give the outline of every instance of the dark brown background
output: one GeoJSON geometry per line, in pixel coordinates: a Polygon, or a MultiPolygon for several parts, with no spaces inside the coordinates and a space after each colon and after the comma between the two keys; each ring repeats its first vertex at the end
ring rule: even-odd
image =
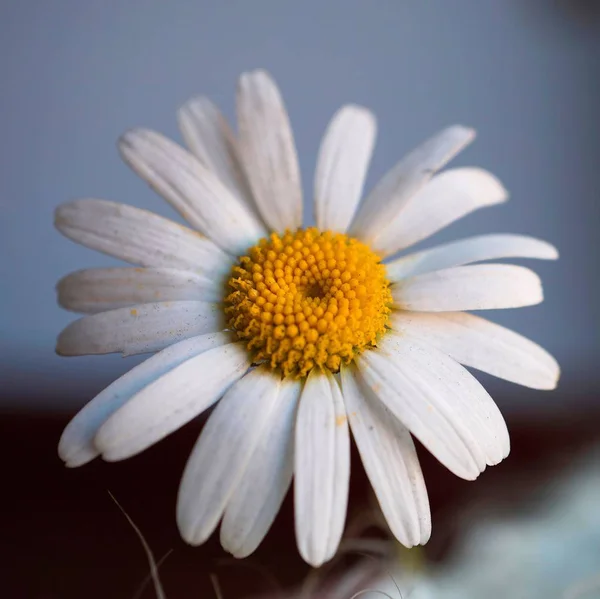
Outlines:
{"type": "MultiPolygon", "coordinates": [[[[238,598],[273,588],[272,578],[284,589],[302,581],[308,570],[297,555],[294,542],[292,502],[289,495],[273,528],[256,554],[243,562],[231,560],[218,544],[218,534],[202,547],[190,548],[180,541],[173,516],[179,477],[203,420],[199,419],[139,456],[114,465],[98,461],[77,470],[65,469],[56,454],[56,444],[68,417],[12,413],[0,417],[0,442],[4,465],[2,489],[2,597],[42,599],[82,599],[131,598],[149,571],[142,547],[122,513],[108,495],[109,489],[143,532],[158,559],[168,551],[173,550],[160,569],[168,599],[214,596],[209,576],[216,573],[226,598],[238,598]]],[[[550,492],[560,472],[567,471],[578,455],[600,439],[599,413],[583,408],[555,410],[542,420],[538,411],[507,418],[512,435],[512,453],[504,463],[485,472],[476,482],[464,482],[452,476],[419,447],[433,511],[434,532],[425,552],[432,561],[441,560],[464,531],[464,516],[472,502],[479,498],[500,509],[517,510],[550,492]]],[[[357,455],[353,452],[350,511],[353,518],[370,503],[368,485],[357,455]]],[[[153,597],[153,589],[148,585],[142,597],[153,597]]],[[[528,402],[528,391],[524,391],[523,402],[528,402]]]]}

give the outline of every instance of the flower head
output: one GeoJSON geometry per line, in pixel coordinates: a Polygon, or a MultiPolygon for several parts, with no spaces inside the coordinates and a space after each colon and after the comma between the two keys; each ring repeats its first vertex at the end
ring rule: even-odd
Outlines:
{"type": "Polygon", "coordinates": [[[120,139],[122,158],[184,217],[191,228],[137,208],[104,200],[84,199],[62,205],[56,210],[56,227],[71,240],[137,265],[133,267],[89,269],[70,274],[58,283],[59,302],[67,309],[88,314],[62,331],[56,349],[62,355],[154,353],[148,359],[111,384],[78,413],[63,432],[58,451],[68,466],[80,466],[100,455],[108,461],[128,458],[151,446],[220,400],[207,422],[188,461],[179,492],[177,518],[182,536],[191,544],[203,543],[221,522],[221,543],[238,558],[250,554],[264,538],[293,479],[297,544],[304,559],[316,567],[335,555],[345,524],[350,466],[350,430],[389,526],[398,540],[408,547],[426,542],[432,529],[428,501],[412,434],[454,474],[469,480],[508,455],[510,438],[497,405],[462,364],[532,388],[553,389],[560,373],[554,358],[533,342],[466,311],[527,306],[542,301],[541,282],[531,270],[516,265],[473,263],[505,258],[556,259],[557,252],[549,243],[519,235],[484,235],[389,259],[475,209],[506,201],[506,191],[492,174],[472,167],[438,171],[474,138],[474,131],[457,125],[443,130],[401,160],[359,205],[375,137],[375,117],[363,107],[346,105],[332,118],[319,151],[314,194],[316,227],[302,228],[302,188],[292,131],[279,91],[265,71],[242,74],[238,92],[238,135],[205,97],[192,100],[180,110],[180,126],[189,151],[150,130],[131,130],[120,139]]]}

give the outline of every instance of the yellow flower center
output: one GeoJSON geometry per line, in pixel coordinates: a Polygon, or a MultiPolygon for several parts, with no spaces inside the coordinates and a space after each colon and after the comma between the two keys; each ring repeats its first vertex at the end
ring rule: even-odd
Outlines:
{"type": "Polygon", "coordinates": [[[234,267],[227,285],[229,293],[225,299],[225,310],[229,326],[252,354],[255,363],[265,362],[281,370],[284,376],[306,376],[314,366],[337,372],[342,363],[348,363],[364,350],[375,345],[379,336],[385,332],[392,299],[385,269],[380,257],[364,244],[343,234],[309,228],[261,239],[234,267]]]}

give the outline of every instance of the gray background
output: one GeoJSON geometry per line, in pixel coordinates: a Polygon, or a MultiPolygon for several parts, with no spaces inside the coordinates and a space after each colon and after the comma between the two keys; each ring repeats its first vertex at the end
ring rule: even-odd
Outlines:
{"type": "Polygon", "coordinates": [[[118,263],[61,238],[52,228],[52,212],[57,204],[80,196],[102,197],[142,206],[174,218],[173,212],[120,162],[114,140],[127,128],[140,125],[154,128],[178,139],[174,111],[190,96],[207,93],[232,117],[236,77],[244,70],[263,67],[271,71],[282,88],[294,127],[303,173],[306,197],[310,197],[317,148],[328,119],[340,104],[352,101],[371,107],[379,118],[379,137],[368,181],[368,188],[407,150],[445,125],[457,122],[477,127],[480,137],[454,164],[479,165],[495,172],[511,192],[511,202],[470,216],[427,243],[487,232],[519,232],[546,238],[560,247],[560,262],[532,264],[544,279],[547,300],[542,306],[493,314],[493,318],[537,340],[556,355],[563,367],[562,393],[544,394],[496,383],[507,406],[574,405],[597,381],[599,291],[596,240],[599,218],[600,127],[598,123],[600,59],[599,24],[588,15],[550,2],[475,0],[399,1],[183,1],[32,0],[3,2],[0,9],[0,380],[4,408],[73,409],[140,358],[101,357],[59,358],[52,352],[57,333],[75,316],[57,308],[53,291],[56,280],[73,269],[118,263]]]}

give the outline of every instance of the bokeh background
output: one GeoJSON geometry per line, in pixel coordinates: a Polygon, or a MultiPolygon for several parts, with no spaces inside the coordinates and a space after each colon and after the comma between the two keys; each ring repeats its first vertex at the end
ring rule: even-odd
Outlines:
{"type": "MultiPolygon", "coordinates": [[[[600,289],[598,235],[600,220],[600,85],[600,13],[596,1],[520,0],[358,1],[199,0],[57,1],[1,2],[0,9],[0,402],[3,454],[9,463],[8,503],[15,527],[7,527],[2,552],[14,560],[19,579],[31,577],[15,596],[50,597],[130,596],[145,571],[143,554],[105,492],[106,486],[128,501],[128,509],[163,550],[178,543],[171,516],[177,480],[198,428],[196,424],[127,465],[92,464],[85,473],[64,471],[55,455],[55,443],[68,416],[116,377],[142,359],[112,356],[65,359],[53,354],[55,336],[74,316],[57,308],[54,292],[55,281],[74,269],[118,263],[60,237],[52,227],[53,211],[60,202],[80,197],[100,197],[128,203],[177,219],[173,211],[120,161],[114,142],[130,126],[151,127],[179,140],[174,111],[192,95],[207,94],[233,118],[236,79],[242,71],[263,66],[275,76],[283,92],[295,132],[306,198],[311,197],[313,172],[320,137],[332,113],[346,101],[367,105],[378,116],[379,134],[367,188],[412,147],[447,124],[460,123],[477,128],[479,139],[452,163],[485,167],[498,175],[512,195],[509,203],[470,215],[423,245],[486,232],[516,232],[545,238],[559,246],[561,261],[533,265],[543,278],[547,300],[540,306],[495,314],[492,318],[538,341],[558,358],[564,371],[560,386],[554,393],[537,392],[483,377],[516,431],[513,457],[499,469],[512,482],[510,467],[526,474],[568,465],[571,455],[596,438],[600,381],[598,365],[600,289]],[[25,562],[17,554],[27,549],[25,562]]],[[[432,501],[442,512],[469,499],[473,486],[453,481],[425,459],[432,473],[432,501]]],[[[177,545],[180,558],[169,558],[180,577],[219,556],[217,544],[193,552],[177,545]]],[[[284,540],[292,535],[290,506],[273,532],[284,540]]],[[[287,572],[291,581],[299,567],[291,557],[287,572]]],[[[273,540],[269,546],[281,553],[285,541],[273,540]]]]}

